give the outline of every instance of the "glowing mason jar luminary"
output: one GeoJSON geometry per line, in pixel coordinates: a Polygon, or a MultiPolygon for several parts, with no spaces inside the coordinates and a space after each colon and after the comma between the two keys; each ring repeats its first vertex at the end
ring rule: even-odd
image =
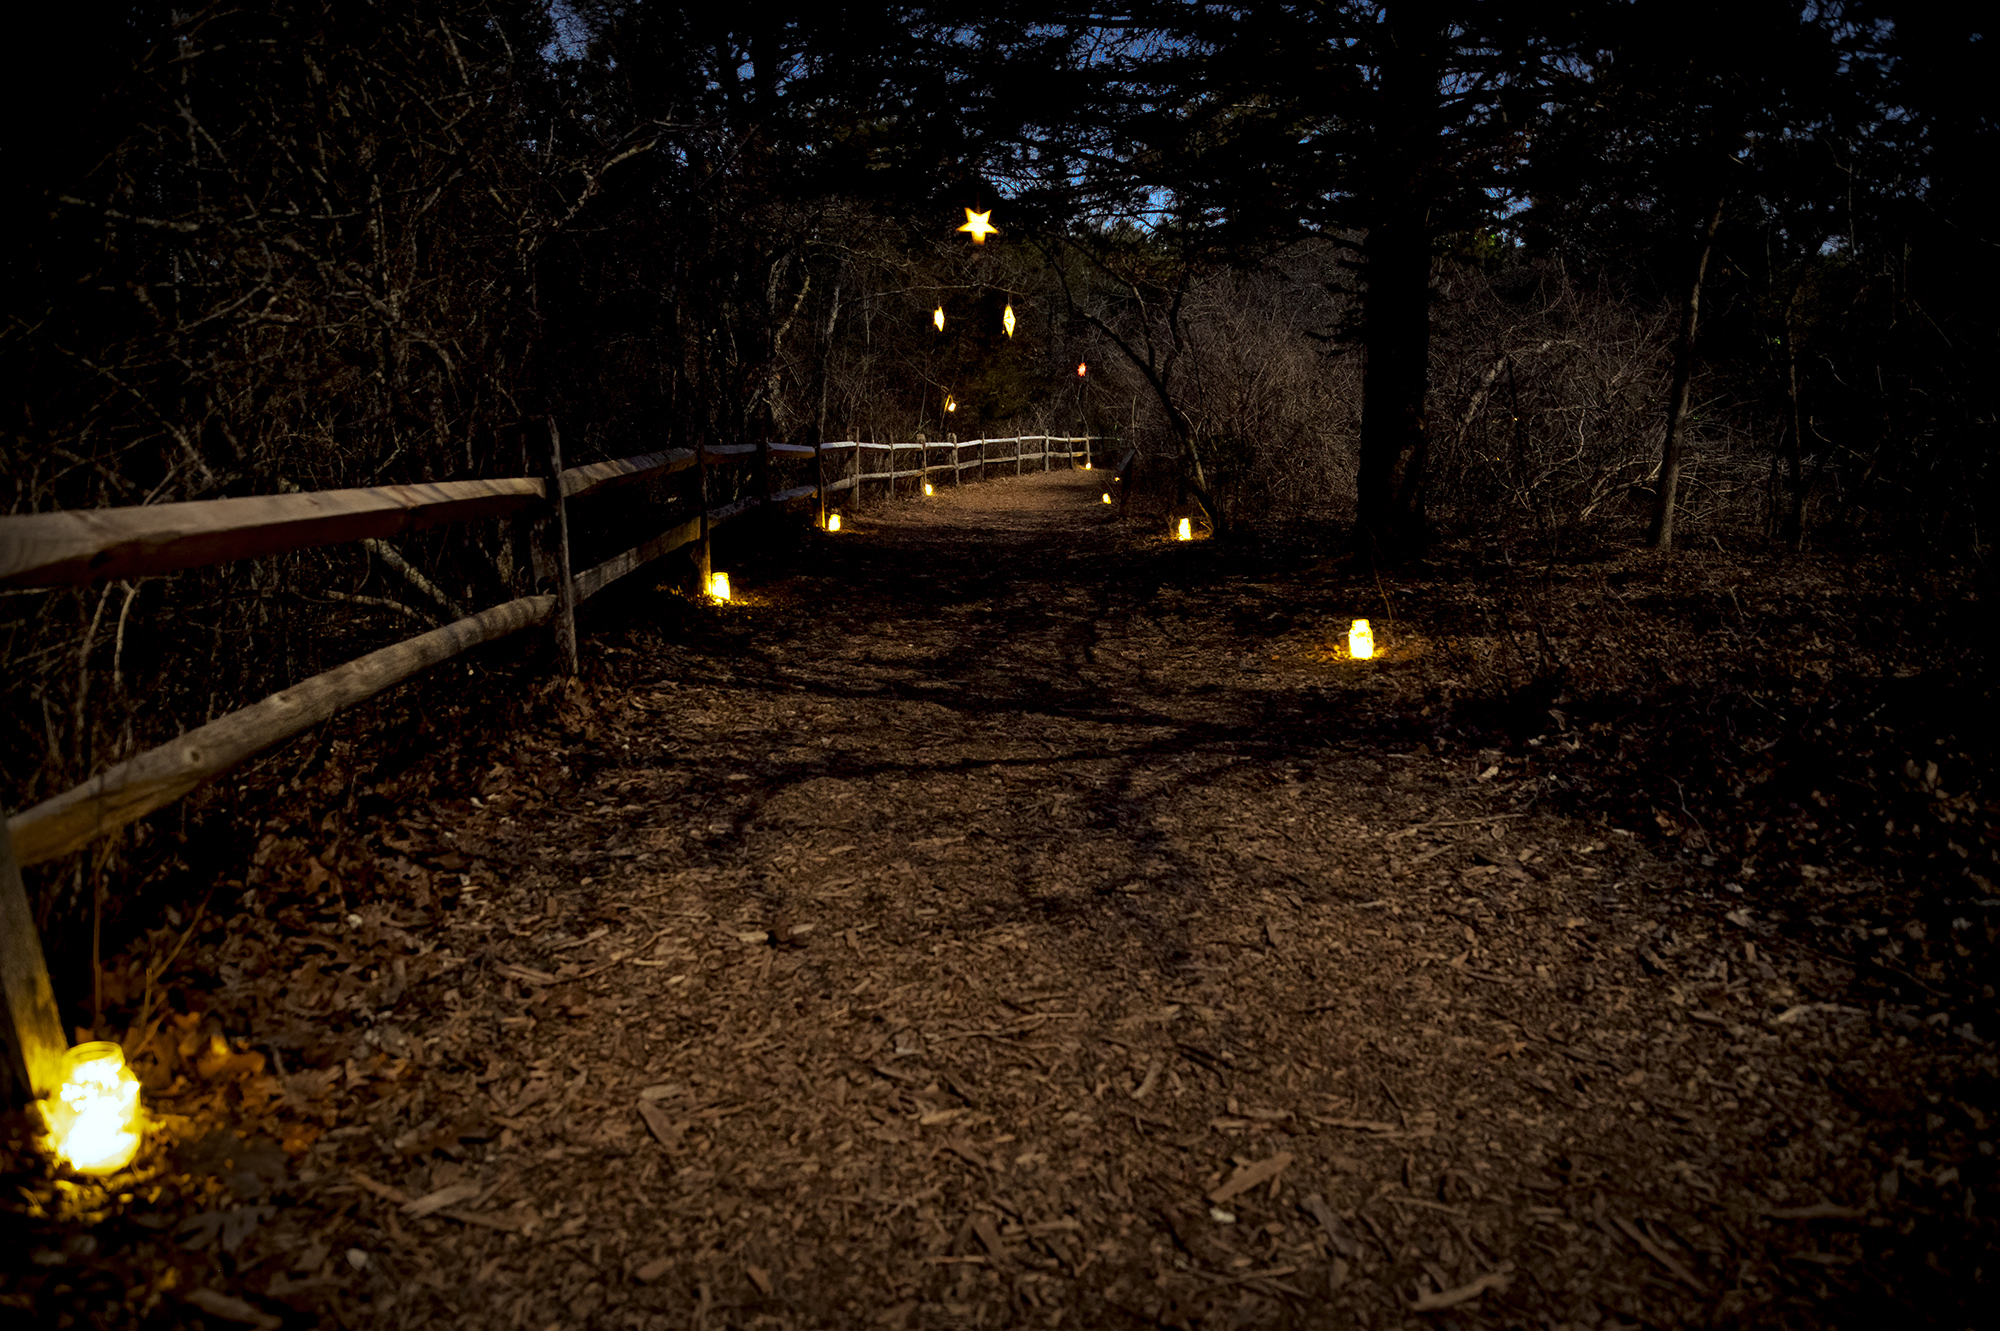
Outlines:
{"type": "Polygon", "coordinates": [[[126,1065],[121,1047],[112,1042],[89,1042],[70,1049],[62,1059],[62,1079],[57,1091],[41,1105],[53,1153],[80,1173],[99,1175],[114,1173],[129,1164],[140,1146],[142,1131],[139,1081],[126,1065]]]}
{"type": "Polygon", "coordinates": [[[712,572],[708,587],[708,593],[712,600],[725,603],[731,599],[731,589],[729,575],[725,572],[712,572]]]}
{"type": "Polygon", "coordinates": [[[923,483],[923,492],[926,497],[934,496],[934,488],[932,483],[927,481],[923,483]]]}
{"type": "Polygon", "coordinates": [[[826,530],[830,532],[839,532],[841,528],[841,515],[835,510],[827,515],[826,530]]]}
{"type": "Polygon", "coordinates": [[[1349,654],[1355,659],[1371,659],[1375,653],[1375,646],[1370,622],[1366,619],[1353,620],[1348,636],[1349,654]]]}
{"type": "Polygon", "coordinates": [[[1175,534],[1177,540],[1186,541],[1193,539],[1191,518],[1183,517],[1178,520],[1175,534]]]}
{"type": "Polygon", "coordinates": [[[1108,492],[1104,492],[1102,495],[1102,503],[1108,505],[1112,503],[1112,495],[1108,492]]]}

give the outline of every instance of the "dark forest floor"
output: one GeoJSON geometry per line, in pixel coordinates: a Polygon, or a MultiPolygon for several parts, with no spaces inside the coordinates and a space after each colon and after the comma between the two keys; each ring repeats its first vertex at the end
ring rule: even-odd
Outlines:
{"type": "Polygon", "coordinates": [[[186,905],[110,963],[109,998],[149,1079],[160,1124],[135,1168],[103,1185],[51,1179],[13,1122],[0,1246],[0,1307],[49,1325],[606,1327],[1367,1326],[1973,1325],[1993,1300],[1995,1090],[1990,679],[1968,628],[1985,606],[1951,578],[1689,554],[1670,564],[1619,554],[1518,570],[1495,555],[1376,584],[1279,542],[1169,544],[1097,504],[1096,475],[1056,473],[848,515],[849,529],[734,568],[738,602],[712,609],[639,586],[592,616],[585,681],[541,695],[524,730],[460,701],[459,739],[392,762],[334,738],[205,914],[186,905]],[[1375,618],[1387,655],[1359,664],[1338,648],[1350,617],[1375,618]]]}

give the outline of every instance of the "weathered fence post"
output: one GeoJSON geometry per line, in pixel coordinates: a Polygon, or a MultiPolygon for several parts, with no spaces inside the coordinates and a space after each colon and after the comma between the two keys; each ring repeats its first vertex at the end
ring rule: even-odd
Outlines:
{"type": "Polygon", "coordinates": [[[827,511],[826,477],[824,468],[822,431],[815,431],[814,440],[814,455],[816,496],[818,509],[817,526],[822,530],[826,527],[827,511]]]}
{"type": "Polygon", "coordinates": [[[548,420],[550,456],[549,498],[553,508],[553,528],[557,582],[557,601],[554,629],[560,667],[572,678],[579,673],[579,660],[575,624],[576,597],[571,568],[566,498],[562,486],[563,461],[559,426],[552,415],[548,420]]]}
{"type": "Polygon", "coordinates": [[[62,1058],[67,1049],[35,922],[28,902],[5,816],[0,814],[0,991],[6,1005],[6,1053],[12,1074],[32,1098],[53,1092],[59,1079],[62,1058]]]}
{"type": "Polygon", "coordinates": [[[712,570],[709,515],[710,493],[708,478],[708,457],[704,443],[698,440],[695,449],[697,464],[697,501],[699,508],[699,539],[697,596],[707,596],[711,582],[712,570]]]}

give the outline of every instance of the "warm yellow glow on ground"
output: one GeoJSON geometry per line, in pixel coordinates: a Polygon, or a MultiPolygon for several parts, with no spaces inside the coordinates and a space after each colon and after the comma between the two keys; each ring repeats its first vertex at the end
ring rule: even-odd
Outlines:
{"type": "Polygon", "coordinates": [[[837,512],[828,513],[826,529],[830,532],[837,532],[841,530],[841,515],[837,512]]]}
{"type": "Polygon", "coordinates": [[[926,497],[934,496],[934,489],[932,483],[926,481],[923,485],[923,492],[926,497]]]}
{"type": "Polygon", "coordinates": [[[707,593],[713,600],[725,602],[731,600],[731,589],[729,575],[725,572],[712,572],[707,593]]]}
{"type": "Polygon", "coordinates": [[[1112,498],[1109,492],[1104,492],[1102,496],[1102,502],[1108,505],[1112,503],[1112,498]]]}
{"type": "Polygon", "coordinates": [[[991,209],[980,213],[968,207],[964,208],[967,222],[956,230],[963,232],[969,232],[976,243],[983,244],[987,235],[996,233],[999,229],[990,223],[991,209]]]}
{"type": "Polygon", "coordinates": [[[42,1105],[52,1151],[71,1167],[85,1174],[110,1174],[127,1166],[137,1152],[141,1139],[140,1085],[125,1063],[122,1048],[111,1042],[90,1042],[69,1050],[63,1060],[63,1079],[57,1092],[42,1105]]]}
{"type": "Polygon", "coordinates": [[[1083,465],[1083,470],[1091,470],[1092,466],[1091,462],[1087,461],[1083,465]]]}
{"type": "Polygon", "coordinates": [[[1355,659],[1370,659],[1375,654],[1375,650],[1371,626],[1367,619],[1358,619],[1353,621],[1348,637],[1350,655],[1355,659]]]}
{"type": "Polygon", "coordinates": [[[1191,519],[1184,517],[1179,519],[1176,531],[1176,540],[1187,541],[1192,539],[1191,519]]]}

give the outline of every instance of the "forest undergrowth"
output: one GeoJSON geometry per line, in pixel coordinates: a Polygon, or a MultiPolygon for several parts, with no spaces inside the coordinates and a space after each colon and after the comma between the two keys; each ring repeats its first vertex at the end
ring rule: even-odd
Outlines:
{"type": "Polygon", "coordinates": [[[1569,812],[1595,813],[1707,871],[1743,906],[1854,967],[1858,996],[1930,1005],[1935,1020],[1994,1034],[1994,943],[2000,936],[2000,796],[1992,785],[1999,719],[1980,570],[1874,559],[1698,553],[1669,556],[1638,552],[1528,566],[1472,556],[1442,559],[1431,574],[1399,588],[1402,612],[1423,625],[1431,651],[1424,704],[1440,741],[1487,753],[1537,784],[1541,798],[1569,812]]]}
{"type": "MultiPolygon", "coordinates": [[[[1424,761],[1498,817],[1593,825],[1603,860],[1662,861],[1661,910],[1628,947],[1638,975],[1690,995],[1686,1021],[1740,1030],[1747,1010],[1781,1041],[1801,1012],[1869,1015],[1890,1060],[1865,1076],[1846,1058],[1813,1073],[1861,1127],[1867,1148],[1829,1158],[1815,1189],[1842,1202],[1769,1202],[1842,1231],[1800,1251],[1812,1279],[1761,1275],[1793,1298],[1788,1324],[1809,1325],[1814,1298],[1913,1305],[1937,1268],[1953,1272],[1953,1299],[1977,1297],[1993,1178],[1992,971],[2000,923],[1989,657],[1977,631],[1987,592],[1978,570],[1813,556],[1602,550],[1558,560],[1447,546],[1428,565],[1380,577],[1327,557],[1338,541],[1323,533],[1240,536],[1107,564],[1099,572],[1177,664],[1170,691],[1196,705],[1278,676],[1318,733],[1255,737],[1282,747],[1334,743],[1424,761]],[[1374,617],[1385,651],[1378,670],[1360,680],[1341,648],[1348,614],[1374,617]],[[1724,943],[1730,958],[1721,988],[1699,979],[1724,943]]],[[[20,1285],[36,1307],[70,1306],[85,1325],[166,1325],[187,1314],[173,1287],[214,1320],[276,1325],[261,1308],[311,1309],[349,1273],[296,1227],[317,1158],[380,1147],[357,1187],[405,1208],[417,1204],[381,1170],[421,1164],[437,1196],[472,1196],[473,1165],[497,1131],[442,1103],[429,1118],[397,1078],[431,1062],[411,1033],[453,1021],[458,985],[469,1008],[584,1020],[604,1003],[541,1001],[603,971],[558,951],[542,971],[486,950],[461,974],[420,950],[382,959],[489,910],[520,940],[561,920],[562,949],[589,944],[595,896],[578,888],[523,895],[518,920],[507,851],[453,838],[452,827],[538,806],[630,818],[616,790],[640,677],[702,689],[709,716],[769,688],[760,671],[787,650],[664,590],[613,598],[585,638],[582,681],[549,682],[544,643],[503,645],[344,717],[179,808],[136,875],[106,887],[102,974],[92,975],[83,928],[54,934],[57,983],[81,1034],[122,1037],[163,1104],[173,1160],[134,1203],[46,1177],[18,1117],[8,1123],[5,1173],[31,1202],[6,1221],[41,1273],[20,1285]]],[[[731,559],[747,586],[782,577],[800,553],[780,545],[731,559]]],[[[496,1112],[526,1135],[534,1086],[533,1072],[496,1112]]],[[[1490,846],[1467,869],[1532,881],[1490,846]]],[[[1043,706],[1081,718],[1059,671],[1043,706]]],[[[358,1224],[353,1189],[328,1224],[358,1224]]]]}

